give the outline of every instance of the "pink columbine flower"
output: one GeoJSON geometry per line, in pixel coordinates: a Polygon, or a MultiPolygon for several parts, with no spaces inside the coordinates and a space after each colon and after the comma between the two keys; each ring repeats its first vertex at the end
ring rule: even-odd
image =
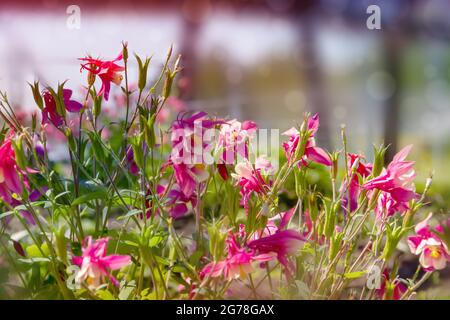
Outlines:
{"type": "Polygon", "coordinates": [[[406,285],[402,283],[399,279],[390,280],[389,270],[385,269],[382,276],[382,282],[379,289],[376,290],[376,293],[380,299],[385,300],[399,300],[402,296],[407,290],[406,285]]]}
{"type": "Polygon", "coordinates": [[[98,95],[103,95],[106,101],[109,99],[109,94],[110,90],[111,82],[119,86],[123,78],[123,76],[119,73],[125,70],[124,66],[120,66],[115,63],[123,59],[121,52],[114,60],[110,61],[106,61],[89,57],[78,59],[84,62],[81,66],[81,70],[83,69],[88,70],[91,74],[99,76],[102,82],[102,85],[98,95]]]}
{"type": "MultiPolygon", "coordinates": [[[[190,197],[186,197],[184,193],[181,191],[181,187],[176,183],[174,183],[171,188],[167,193],[166,197],[166,201],[164,204],[165,207],[170,216],[175,219],[185,216],[188,211],[188,204],[190,203],[192,207],[195,207],[197,202],[197,196],[193,193],[190,197]]],[[[162,185],[158,185],[157,188],[158,195],[162,196],[166,191],[167,187],[162,185]]]]}
{"type": "Polygon", "coordinates": [[[418,196],[415,192],[414,181],[416,175],[413,167],[414,162],[405,160],[413,145],[408,145],[396,154],[387,168],[384,168],[379,176],[366,182],[362,187],[367,190],[377,189],[389,193],[393,200],[399,203],[407,203],[418,196]]]}
{"type": "Polygon", "coordinates": [[[259,231],[255,232],[251,239],[254,240],[259,239],[259,238],[272,235],[279,231],[287,228],[295,213],[297,206],[284,212],[282,212],[269,219],[265,227],[261,232],[259,231]]]}
{"type": "Polygon", "coordinates": [[[198,185],[206,180],[209,175],[206,165],[208,162],[204,160],[212,144],[212,137],[207,138],[205,134],[207,130],[211,129],[217,124],[223,123],[219,121],[208,119],[206,112],[198,112],[189,117],[181,117],[174,121],[171,127],[172,135],[172,149],[169,164],[172,164],[177,182],[185,196],[189,198],[193,195],[198,185]]]}
{"type": "Polygon", "coordinates": [[[209,175],[206,166],[202,164],[189,165],[181,163],[183,164],[173,164],[173,168],[175,173],[175,177],[177,182],[181,189],[185,197],[190,198],[194,195],[197,187],[200,183],[204,182],[208,179],[209,175]]]}
{"type": "Polygon", "coordinates": [[[377,200],[377,204],[374,211],[375,211],[377,221],[382,221],[382,220],[392,216],[396,213],[400,213],[402,214],[406,212],[409,208],[408,204],[404,202],[398,202],[392,197],[390,193],[385,192],[381,192],[377,200]]]}
{"type": "Polygon", "coordinates": [[[248,160],[248,143],[253,137],[257,129],[257,124],[252,121],[248,121],[240,122],[235,119],[222,124],[219,134],[218,143],[218,147],[223,149],[221,162],[225,164],[234,164],[238,156],[248,160]]]}
{"type": "Polygon", "coordinates": [[[221,126],[217,146],[218,152],[222,153],[217,166],[218,173],[226,181],[229,177],[227,164],[233,164],[241,159],[248,159],[249,155],[248,148],[249,141],[253,138],[257,128],[257,124],[252,121],[248,121],[240,122],[235,119],[226,122],[221,126]]]}
{"type": "MultiPolygon", "coordinates": [[[[17,200],[13,198],[12,194],[22,195],[24,186],[29,192],[29,187],[28,180],[26,175],[38,172],[30,168],[23,170],[17,165],[15,153],[10,140],[14,138],[14,132],[10,131],[0,147],[0,196],[3,200],[5,202],[13,206],[20,204],[17,200]],[[23,182],[23,186],[19,174],[22,174],[23,182]]],[[[39,192],[32,191],[29,197],[33,201],[39,197],[39,192]]]]}
{"type": "Polygon", "coordinates": [[[11,139],[14,133],[10,133],[8,137],[4,141],[0,148],[0,195],[4,202],[11,204],[15,202],[11,195],[15,193],[21,195],[22,193],[22,184],[19,175],[20,170],[17,164],[15,156],[14,150],[11,144],[11,139]]]}
{"type": "Polygon", "coordinates": [[[248,211],[248,204],[250,197],[253,192],[255,193],[264,194],[267,192],[268,186],[261,173],[261,170],[270,170],[271,166],[267,162],[261,161],[256,161],[255,167],[247,160],[239,163],[235,166],[235,173],[231,174],[234,179],[236,179],[237,183],[241,188],[240,192],[242,196],[242,201],[244,205],[246,212],[248,211]]]}
{"type": "Polygon", "coordinates": [[[117,280],[110,272],[110,270],[117,270],[130,263],[131,259],[129,255],[106,255],[106,249],[109,238],[103,238],[99,239],[94,242],[91,236],[85,238],[82,250],[82,256],[74,256],[72,262],[76,265],[81,267],[81,270],[77,273],[76,278],[77,283],[88,279],[88,284],[97,287],[102,283],[104,276],[108,277],[113,284],[118,288],[119,284],[117,280]]]}
{"type": "Polygon", "coordinates": [[[205,158],[210,148],[212,148],[212,144],[214,136],[206,136],[205,133],[209,130],[214,128],[218,124],[224,123],[222,121],[209,119],[206,112],[197,112],[190,116],[186,116],[186,114],[176,119],[171,126],[171,140],[172,144],[171,161],[177,164],[181,163],[188,164],[201,164],[205,163],[205,158]]]}
{"type": "MultiPolygon", "coordinates": [[[[43,93],[44,102],[45,106],[42,110],[42,124],[51,123],[57,128],[61,127],[64,123],[64,118],[57,112],[56,103],[54,98],[52,94],[48,90],[44,90],[43,93]]],[[[72,94],[72,90],[68,89],[63,89],[63,100],[65,108],[68,112],[75,113],[79,112],[82,108],[81,103],[71,99],[72,94]]]]}
{"type": "Polygon", "coordinates": [[[252,241],[248,243],[248,247],[252,249],[261,254],[276,254],[279,261],[285,268],[287,276],[289,276],[293,274],[295,270],[295,264],[289,261],[288,255],[296,254],[306,240],[300,233],[294,230],[282,230],[275,233],[269,236],[263,237],[252,241]]]}
{"type": "Polygon", "coordinates": [[[348,189],[347,188],[347,180],[344,180],[341,187],[341,192],[344,192],[343,203],[342,202],[343,207],[352,212],[357,209],[358,205],[358,199],[360,192],[361,187],[359,181],[359,176],[364,178],[370,175],[372,170],[372,163],[364,163],[361,161],[365,158],[362,155],[349,153],[347,161],[348,173],[347,173],[349,178],[348,189]],[[352,167],[356,166],[356,168],[352,167]]]}
{"type": "Polygon", "coordinates": [[[260,253],[272,254],[276,254],[279,261],[285,268],[287,276],[291,276],[295,269],[295,265],[289,262],[288,255],[295,254],[302,245],[306,238],[296,231],[287,228],[295,213],[296,207],[295,207],[287,211],[280,213],[268,220],[265,228],[260,231],[256,231],[251,238],[251,240],[248,244],[248,247],[255,250],[260,253]]]}
{"type": "MultiPolygon", "coordinates": [[[[432,231],[428,223],[432,216],[431,212],[426,219],[415,226],[416,236],[410,236],[408,239],[408,244],[412,253],[416,255],[420,255],[419,262],[426,271],[431,271],[444,269],[447,263],[450,259],[450,253],[446,244],[438,237],[436,233],[432,231]]],[[[438,227],[435,231],[443,230],[438,227]]]]}
{"type": "Polygon", "coordinates": [[[255,168],[260,171],[262,175],[267,176],[271,176],[275,174],[276,170],[269,158],[265,155],[261,155],[256,158],[255,163],[255,168]]]}
{"type": "MultiPolygon", "coordinates": [[[[314,227],[314,222],[312,219],[311,215],[308,210],[304,210],[304,224],[305,228],[301,235],[307,239],[309,239],[317,242],[320,244],[324,244],[326,239],[324,235],[320,234],[319,236],[317,228],[316,231],[314,227]]],[[[336,226],[336,230],[338,230],[338,226],[336,226]]]]}
{"type": "Polygon", "coordinates": [[[188,211],[188,203],[190,203],[192,207],[195,207],[197,202],[197,196],[194,194],[189,198],[185,196],[183,192],[181,192],[181,188],[176,184],[174,184],[171,190],[168,192],[167,196],[168,202],[167,200],[166,206],[168,207],[168,211],[171,217],[175,219],[185,216],[188,211]]]}
{"type": "MultiPolygon", "coordinates": [[[[319,115],[315,114],[314,116],[308,119],[307,128],[311,133],[306,144],[303,156],[301,158],[301,162],[299,162],[299,165],[307,165],[307,160],[308,160],[328,166],[333,165],[330,158],[326,151],[316,146],[315,139],[314,137],[318,129],[319,125],[319,115]]],[[[288,136],[289,136],[289,141],[283,144],[286,156],[289,162],[292,161],[301,138],[300,133],[297,129],[293,127],[282,134],[288,136]]]]}
{"type": "MultiPolygon", "coordinates": [[[[11,131],[5,139],[3,143],[0,147],[0,198],[6,203],[13,207],[20,205],[20,201],[13,197],[13,194],[22,195],[24,187],[29,193],[29,201],[36,201],[41,195],[39,191],[37,190],[30,191],[29,183],[27,178],[27,174],[37,173],[37,171],[27,167],[25,170],[20,169],[17,164],[14,150],[11,144],[11,140],[15,134],[11,131]],[[22,182],[19,174],[22,174],[23,184],[22,182]]],[[[31,224],[35,224],[35,221],[30,213],[22,210],[21,213],[31,224]]]]}
{"type": "Polygon", "coordinates": [[[205,266],[200,273],[202,278],[207,277],[217,278],[223,275],[228,281],[239,278],[243,278],[248,274],[254,271],[253,263],[258,262],[264,262],[272,260],[275,256],[272,254],[264,254],[256,255],[254,251],[246,247],[243,247],[237,242],[236,235],[230,232],[226,240],[227,248],[228,251],[226,259],[218,262],[212,262],[205,266]]]}

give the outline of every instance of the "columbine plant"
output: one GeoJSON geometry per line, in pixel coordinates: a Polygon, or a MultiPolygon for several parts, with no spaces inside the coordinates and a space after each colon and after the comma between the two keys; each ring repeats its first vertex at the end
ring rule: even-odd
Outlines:
{"type": "Polygon", "coordinates": [[[319,128],[319,115],[305,115],[301,124],[283,133],[288,137],[279,153],[282,160],[279,169],[267,155],[259,154],[253,145],[259,131],[256,122],[212,118],[205,112],[186,112],[182,101],[170,96],[176,75],[180,72],[179,58],[173,61],[170,49],[159,76],[151,81],[147,74],[151,59],[135,55],[139,76],[131,84],[128,75],[129,60],[128,45],[124,43],[121,53],[112,61],[89,57],[80,57],[82,73],[87,76],[80,101],[68,82],[42,87],[38,81],[30,85],[39,113],[20,121],[6,94],[2,93],[0,114],[5,122],[0,136],[1,262],[11,270],[6,293],[9,297],[83,299],[285,299],[410,299],[421,285],[437,270],[443,269],[450,258],[448,221],[435,226],[431,214],[423,221],[426,193],[432,183],[430,177],[422,194],[415,192],[414,162],[407,159],[412,146],[404,147],[385,168],[385,147],[376,148],[372,164],[362,155],[348,152],[345,133],[342,129],[342,149],[329,153],[316,144],[315,136],[319,128]],[[398,275],[399,268],[408,256],[418,256],[418,272],[403,278],[398,275]],[[321,179],[312,180],[312,172],[321,179]]]}

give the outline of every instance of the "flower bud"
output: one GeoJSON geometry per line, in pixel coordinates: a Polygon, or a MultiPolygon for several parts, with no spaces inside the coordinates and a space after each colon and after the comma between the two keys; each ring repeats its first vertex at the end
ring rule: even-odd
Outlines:
{"type": "MultiPolygon", "coordinates": [[[[300,133],[301,135],[300,139],[300,143],[298,143],[297,147],[294,154],[294,163],[301,159],[303,156],[305,151],[306,145],[307,142],[311,134],[311,131],[306,131],[301,128],[300,129],[300,133]]],[[[302,128],[304,124],[303,122],[302,126],[302,128]]]]}
{"type": "Polygon", "coordinates": [[[173,83],[174,77],[174,76],[170,70],[166,72],[166,77],[163,90],[163,96],[164,98],[168,98],[170,95],[173,83]]]}
{"type": "Polygon", "coordinates": [[[324,235],[329,239],[331,238],[335,230],[336,220],[336,214],[338,211],[340,207],[340,203],[339,201],[337,202],[331,203],[329,207],[325,205],[326,209],[325,220],[324,235]]]}
{"type": "Polygon", "coordinates": [[[37,116],[36,112],[33,112],[32,115],[32,119],[31,128],[32,132],[36,132],[37,122],[37,116]]]}
{"type": "Polygon", "coordinates": [[[138,86],[139,90],[143,90],[145,88],[147,81],[147,79],[148,67],[151,60],[151,58],[146,58],[144,64],[141,59],[138,55],[135,54],[135,57],[138,63],[138,86]]]}
{"type": "Polygon", "coordinates": [[[333,180],[336,180],[337,175],[338,171],[338,163],[340,152],[334,152],[330,154],[331,162],[332,160],[331,172],[331,176],[333,180]]]}
{"type": "Polygon", "coordinates": [[[21,243],[12,239],[13,246],[16,251],[20,256],[25,257],[26,257],[26,254],[21,244],[19,244],[21,243]]]}
{"type": "MultiPolygon", "coordinates": [[[[89,71],[87,77],[87,81],[89,86],[93,86],[95,82],[96,76],[96,74],[94,73],[89,71]]],[[[93,65],[92,64],[92,68],[94,69],[97,67],[93,65]]]]}
{"type": "Polygon", "coordinates": [[[77,148],[77,146],[73,136],[72,130],[68,127],[66,127],[64,131],[64,133],[66,137],[68,142],[69,148],[72,152],[76,152],[77,148]]]}
{"type": "Polygon", "coordinates": [[[144,154],[142,148],[143,133],[140,133],[140,134],[136,136],[131,139],[131,143],[133,151],[133,154],[134,160],[138,167],[144,170],[144,154]]]}
{"type": "Polygon", "coordinates": [[[330,261],[334,259],[338,252],[341,247],[342,242],[344,235],[344,233],[343,232],[339,232],[332,236],[330,243],[329,255],[329,259],[330,261]]]}
{"type": "Polygon", "coordinates": [[[311,193],[308,197],[308,209],[310,217],[313,222],[317,220],[318,214],[317,204],[316,195],[315,193],[311,193]]]}
{"type": "Polygon", "coordinates": [[[124,62],[127,62],[129,54],[128,56],[128,43],[126,42],[122,42],[123,49],[122,51],[122,55],[124,62]]]}
{"type": "Polygon", "coordinates": [[[377,148],[375,145],[374,147],[374,160],[372,172],[372,176],[374,177],[378,176],[381,172],[383,168],[385,158],[385,154],[388,148],[381,145],[377,148]]]}
{"type": "Polygon", "coordinates": [[[145,129],[146,138],[146,142],[149,148],[153,148],[155,146],[156,142],[156,138],[154,126],[155,121],[156,117],[156,114],[153,114],[148,120],[145,129]]]}
{"type": "Polygon", "coordinates": [[[298,198],[302,198],[303,196],[305,180],[305,174],[303,170],[295,170],[294,172],[295,184],[295,188],[296,194],[298,198]]]}
{"type": "Polygon", "coordinates": [[[51,95],[55,102],[57,114],[64,118],[65,118],[66,112],[63,95],[63,87],[64,83],[59,85],[58,84],[58,89],[56,92],[53,88],[49,87],[46,88],[51,95]]]}
{"type": "MultiPolygon", "coordinates": [[[[29,200],[29,196],[30,194],[26,184],[25,183],[24,177],[21,171],[18,173],[20,180],[21,186],[21,195],[16,195],[17,198],[16,199],[22,202],[23,201],[27,201],[29,200]]],[[[13,196],[14,198],[14,195],[13,196]]]]}
{"type": "Polygon", "coordinates": [[[38,107],[42,110],[43,108],[43,101],[42,97],[40,93],[39,85],[39,81],[35,81],[34,84],[29,84],[32,90],[33,96],[34,99],[38,107]]]}
{"type": "Polygon", "coordinates": [[[225,181],[229,179],[228,168],[227,170],[226,164],[222,163],[218,163],[217,165],[217,169],[219,174],[222,178],[225,181]]]}
{"type": "Polygon", "coordinates": [[[92,112],[94,116],[94,118],[98,118],[100,116],[102,108],[102,105],[103,95],[97,96],[99,95],[93,95],[93,105],[92,112]]]}
{"type": "Polygon", "coordinates": [[[67,240],[65,236],[65,226],[62,226],[59,230],[55,230],[54,235],[55,233],[56,247],[56,251],[59,257],[63,263],[67,264],[67,240]]]}
{"type": "Polygon", "coordinates": [[[173,71],[172,71],[168,68],[166,72],[166,77],[164,86],[163,91],[163,97],[167,99],[170,95],[174,79],[177,74],[181,69],[179,67],[181,56],[178,56],[178,57],[175,63],[173,71]]]}
{"type": "Polygon", "coordinates": [[[22,140],[23,142],[23,136],[21,135],[15,140],[11,140],[14,151],[16,159],[17,164],[20,169],[25,170],[27,166],[26,165],[26,158],[25,153],[23,149],[23,145],[22,140]]]}

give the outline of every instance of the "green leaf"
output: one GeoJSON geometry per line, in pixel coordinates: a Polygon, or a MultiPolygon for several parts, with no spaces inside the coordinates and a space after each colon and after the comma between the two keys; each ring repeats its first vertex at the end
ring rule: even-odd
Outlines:
{"type": "Polygon", "coordinates": [[[112,293],[110,291],[106,290],[97,290],[96,293],[99,298],[103,300],[116,300],[116,299],[112,293]]]}
{"type": "Polygon", "coordinates": [[[157,235],[157,236],[152,237],[149,242],[149,246],[150,248],[155,247],[160,243],[163,241],[164,237],[162,236],[157,235]]]}
{"type": "Polygon", "coordinates": [[[349,279],[356,279],[361,277],[366,274],[367,271],[365,270],[363,271],[358,271],[347,273],[344,274],[344,278],[349,279]]]}
{"type": "Polygon", "coordinates": [[[31,257],[32,258],[38,257],[42,257],[42,255],[37,245],[36,244],[32,244],[26,248],[27,256],[31,257]]]}
{"type": "Polygon", "coordinates": [[[182,264],[177,264],[172,267],[172,272],[177,273],[187,273],[189,270],[182,264]]]}
{"type": "Polygon", "coordinates": [[[99,190],[89,193],[83,195],[77,198],[73,201],[71,205],[74,206],[96,199],[102,199],[107,197],[108,195],[107,190],[105,189],[99,189],[99,190]]]}
{"type": "Polygon", "coordinates": [[[126,241],[123,241],[123,243],[131,246],[138,247],[139,247],[139,244],[128,240],[124,240],[126,241]]]}
{"type": "Polygon", "coordinates": [[[138,209],[134,209],[130,211],[126,214],[117,218],[117,220],[122,220],[138,214],[141,214],[142,212],[143,211],[138,209]]]}
{"type": "Polygon", "coordinates": [[[165,266],[169,266],[169,262],[166,259],[159,256],[154,256],[154,258],[156,261],[157,262],[162,265],[165,266]]]}
{"type": "Polygon", "coordinates": [[[55,199],[56,200],[61,197],[63,196],[71,193],[71,191],[65,191],[61,193],[56,196],[55,199]]]}
{"type": "Polygon", "coordinates": [[[97,157],[98,161],[103,162],[104,164],[106,157],[105,150],[104,150],[100,137],[96,133],[89,131],[87,131],[87,133],[92,144],[92,148],[96,157],[97,157]]]}

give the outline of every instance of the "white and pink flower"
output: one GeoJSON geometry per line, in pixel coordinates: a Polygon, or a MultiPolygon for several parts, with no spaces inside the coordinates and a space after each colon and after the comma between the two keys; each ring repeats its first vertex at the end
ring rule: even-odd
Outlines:
{"type": "Polygon", "coordinates": [[[416,236],[410,236],[408,239],[408,244],[412,253],[416,255],[420,255],[419,262],[426,271],[431,271],[444,269],[446,267],[446,263],[450,260],[450,252],[447,246],[437,235],[435,231],[439,231],[439,227],[432,231],[428,223],[432,216],[431,212],[427,218],[415,226],[416,236]]]}
{"type": "MultiPolygon", "coordinates": [[[[307,160],[311,161],[328,166],[331,166],[332,164],[331,160],[327,152],[321,148],[316,146],[315,138],[314,137],[318,129],[319,125],[319,115],[315,114],[314,116],[308,119],[307,126],[308,129],[311,133],[306,143],[304,152],[298,165],[307,165],[307,160]]],[[[289,136],[289,142],[283,143],[283,147],[288,161],[292,161],[295,154],[301,138],[300,133],[296,128],[292,127],[292,128],[283,133],[283,135],[289,136]]]]}
{"type": "Polygon", "coordinates": [[[110,270],[117,270],[129,264],[131,260],[131,257],[127,255],[106,255],[106,249],[109,238],[102,238],[93,242],[93,238],[89,236],[85,238],[82,250],[82,256],[73,256],[72,261],[76,265],[82,267],[76,276],[76,281],[81,282],[87,280],[88,284],[97,288],[102,283],[105,277],[109,278],[112,283],[116,286],[120,285],[117,280],[110,272],[110,270]]]}
{"type": "Polygon", "coordinates": [[[414,169],[414,161],[406,161],[406,158],[412,147],[412,145],[408,145],[396,154],[387,168],[384,168],[379,176],[370,180],[363,184],[362,188],[369,190],[377,189],[389,193],[393,200],[394,200],[398,203],[402,203],[406,204],[411,200],[417,197],[415,191],[414,180],[416,176],[414,169]]]}

